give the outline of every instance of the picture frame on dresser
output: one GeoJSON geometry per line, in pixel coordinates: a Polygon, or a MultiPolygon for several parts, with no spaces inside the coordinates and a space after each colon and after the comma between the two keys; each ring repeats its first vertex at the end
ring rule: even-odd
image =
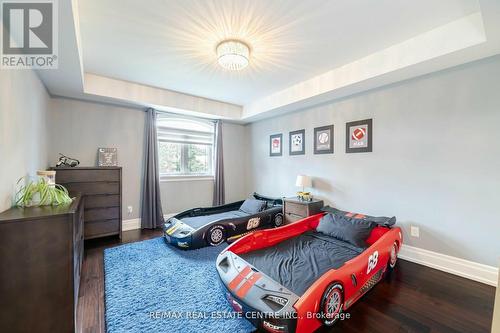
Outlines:
{"type": "Polygon", "coordinates": [[[122,167],[75,167],[73,168],[53,168],[56,172],[56,183],[65,186],[71,194],[76,192],[81,193],[85,200],[84,223],[84,239],[90,239],[111,236],[118,236],[121,240],[122,234],[122,167]]]}
{"type": "Polygon", "coordinates": [[[98,148],[98,166],[102,167],[103,166],[118,166],[117,148],[98,148]]]}

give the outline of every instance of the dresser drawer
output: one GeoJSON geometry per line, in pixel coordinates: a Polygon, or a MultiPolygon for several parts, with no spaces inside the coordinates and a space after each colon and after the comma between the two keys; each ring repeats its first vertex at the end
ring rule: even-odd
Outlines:
{"type": "Polygon", "coordinates": [[[120,200],[120,196],[116,194],[117,195],[109,195],[105,194],[103,195],[98,195],[86,196],[85,201],[85,207],[88,208],[93,208],[114,207],[118,207],[121,205],[120,200]]]}
{"type": "Polygon", "coordinates": [[[86,223],[93,221],[105,220],[114,219],[118,219],[120,214],[119,207],[110,207],[106,208],[96,208],[85,210],[85,216],[84,218],[86,223]]]}
{"type": "Polygon", "coordinates": [[[291,202],[286,202],[285,207],[285,213],[291,213],[295,215],[303,217],[307,217],[308,215],[308,209],[307,205],[291,202]]]}
{"type": "Polygon", "coordinates": [[[119,223],[120,223],[119,219],[112,219],[114,220],[97,221],[85,223],[85,239],[93,238],[99,236],[115,234],[119,234],[119,223]]]}
{"type": "Polygon", "coordinates": [[[120,194],[120,182],[94,182],[92,183],[76,182],[73,183],[62,183],[62,185],[66,187],[70,193],[74,193],[79,192],[84,195],[105,194],[120,194]]]}
{"type": "Polygon", "coordinates": [[[285,221],[287,224],[292,223],[310,216],[320,213],[323,206],[323,201],[321,200],[301,201],[295,198],[284,198],[284,207],[285,221]]]}
{"type": "Polygon", "coordinates": [[[285,220],[286,224],[292,223],[301,220],[305,218],[305,217],[293,214],[294,213],[285,213],[285,220]]]}
{"type": "Polygon", "coordinates": [[[56,183],[86,182],[114,181],[118,182],[120,179],[120,170],[108,170],[104,169],[96,170],[84,170],[80,169],[68,170],[62,170],[54,169],[56,172],[56,183]]]}
{"type": "Polygon", "coordinates": [[[83,213],[84,222],[81,233],[85,239],[96,238],[102,236],[119,235],[121,239],[121,210],[122,200],[121,193],[122,169],[119,167],[76,167],[74,168],[53,168],[56,172],[56,183],[60,184],[66,187],[72,196],[80,193],[85,199],[85,210],[83,213]]]}

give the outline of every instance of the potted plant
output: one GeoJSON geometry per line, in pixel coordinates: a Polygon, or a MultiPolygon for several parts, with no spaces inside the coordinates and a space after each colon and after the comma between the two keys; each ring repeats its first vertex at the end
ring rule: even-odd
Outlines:
{"type": "Polygon", "coordinates": [[[41,178],[37,181],[33,181],[24,177],[23,177],[17,181],[18,186],[22,180],[25,180],[25,184],[20,186],[20,187],[16,194],[16,206],[23,207],[53,205],[68,204],[72,202],[72,200],[66,188],[60,185],[49,183],[46,178],[41,178]]]}

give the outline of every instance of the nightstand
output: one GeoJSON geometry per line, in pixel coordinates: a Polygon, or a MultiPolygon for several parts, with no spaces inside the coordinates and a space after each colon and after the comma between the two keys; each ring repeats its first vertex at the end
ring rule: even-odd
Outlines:
{"type": "Polygon", "coordinates": [[[302,201],[295,197],[291,198],[285,198],[284,200],[283,207],[285,219],[285,224],[292,223],[307,217],[313,215],[320,213],[321,209],[324,205],[323,201],[314,199],[311,201],[302,201]]]}

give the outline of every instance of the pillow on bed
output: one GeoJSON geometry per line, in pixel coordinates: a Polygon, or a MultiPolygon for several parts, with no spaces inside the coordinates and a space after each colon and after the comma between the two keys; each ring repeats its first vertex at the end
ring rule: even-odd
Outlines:
{"type": "Polygon", "coordinates": [[[242,205],[241,206],[239,210],[244,212],[248,214],[255,214],[260,212],[266,208],[266,201],[254,199],[246,199],[242,205]]]}
{"type": "Polygon", "coordinates": [[[379,225],[386,226],[393,226],[396,222],[396,216],[390,217],[378,217],[370,216],[362,214],[343,211],[329,206],[322,207],[322,211],[329,213],[335,216],[339,216],[339,217],[343,216],[354,219],[360,221],[365,221],[374,223],[379,225]]]}
{"type": "Polygon", "coordinates": [[[357,247],[363,248],[367,247],[366,240],[369,236],[372,230],[376,225],[375,223],[343,216],[339,216],[331,214],[326,214],[321,219],[316,229],[317,231],[330,236],[349,243],[357,247]]]}

